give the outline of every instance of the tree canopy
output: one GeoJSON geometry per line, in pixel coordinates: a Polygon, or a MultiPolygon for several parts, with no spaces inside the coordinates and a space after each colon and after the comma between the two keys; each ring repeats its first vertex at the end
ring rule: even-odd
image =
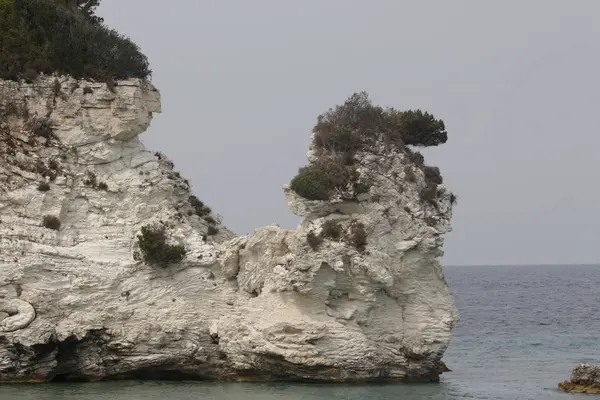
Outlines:
{"type": "Polygon", "coordinates": [[[105,26],[102,19],[94,13],[101,0],[0,0],[0,79],[18,80],[23,79],[30,80],[41,73],[52,73],[67,74],[77,78],[88,78],[98,80],[136,78],[145,78],[151,73],[147,58],[130,39],[105,26]]]}
{"type": "Polygon", "coordinates": [[[374,145],[382,143],[406,154],[413,164],[424,170],[426,181],[431,181],[432,186],[442,183],[439,170],[423,165],[423,158],[421,154],[411,150],[408,145],[422,147],[439,145],[446,142],[448,137],[443,121],[426,112],[419,110],[400,111],[393,108],[385,108],[373,105],[367,92],[360,92],[352,95],[342,104],[335,107],[320,115],[313,130],[315,147],[317,151],[318,159],[300,170],[290,183],[291,188],[302,197],[312,200],[326,200],[336,195],[348,200],[356,199],[358,195],[369,192],[371,184],[362,177],[355,167],[355,155],[362,151],[372,151],[374,145]]]}

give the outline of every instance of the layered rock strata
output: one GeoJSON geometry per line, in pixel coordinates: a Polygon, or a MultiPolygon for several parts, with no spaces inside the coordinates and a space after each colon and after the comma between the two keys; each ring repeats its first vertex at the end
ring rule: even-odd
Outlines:
{"type": "Polygon", "coordinates": [[[296,195],[287,185],[283,188],[291,211],[303,218],[296,231],[270,226],[257,229],[251,236],[235,237],[191,191],[190,186],[164,155],[147,151],[137,137],[148,127],[153,113],[160,112],[160,94],[147,80],[120,81],[113,85],[75,80],[68,77],[42,77],[31,84],[0,81],[0,313],[0,382],[141,378],[177,379],[362,381],[369,380],[438,380],[441,359],[458,316],[438,259],[442,254],[443,235],[450,230],[453,195],[441,184],[433,201],[424,201],[419,193],[426,184],[424,174],[402,152],[381,148],[357,155],[357,169],[374,184],[354,201],[310,201],[296,195]],[[163,226],[169,242],[186,248],[184,260],[165,267],[150,265],[139,258],[138,239],[142,226],[163,226]]]}

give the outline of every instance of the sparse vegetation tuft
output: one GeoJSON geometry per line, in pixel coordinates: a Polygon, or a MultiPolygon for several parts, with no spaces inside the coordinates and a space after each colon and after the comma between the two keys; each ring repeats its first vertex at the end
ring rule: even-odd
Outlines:
{"type": "Polygon", "coordinates": [[[367,235],[366,230],[364,224],[359,222],[355,222],[351,227],[351,232],[350,241],[358,251],[362,252],[365,250],[367,243],[367,235]]]}
{"type": "Polygon", "coordinates": [[[29,122],[30,129],[33,134],[37,136],[42,137],[47,139],[51,137],[53,133],[47,118],[35,118],[29,122]]]}
{"type": "Polygon", "coordinates": [[[60,221],[57,217],[49,215],[47,215],[43,217],[42,225],[46,228],[58,231],[59,230],[61,226],[61,222],[60,221]]]}
{"type": "Polygon", "coordinates": [[[332,220],[329,220],[324,222],[322,226],[322,230],[321,235],[324,238],[328,238],[334,240],[339,240],[342,235],[342,228],[339,224],[332,220]]]}
{"type": "Polygon", "coordinates": [[[50,190],[50,185],[46,182],[40,182],[37,188],[39,190],[37,191],[46,192],[50,190]]]}
{"type": "Polygon", "coordinates": [[[141,257],[147,264],[156,265],[162,267],[166,267],[171,264],[181,262],[185,256],[186,251],[184,246],[179,244],[174,245],[167,243],[166,228],[161,225],[146,225],[141,228],[141,234],[137,236],[138,244],[141,257]]]}

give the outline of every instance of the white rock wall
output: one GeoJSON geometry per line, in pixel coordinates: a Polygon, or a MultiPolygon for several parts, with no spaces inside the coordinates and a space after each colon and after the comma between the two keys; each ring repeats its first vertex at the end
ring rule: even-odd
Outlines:
{"type": "Polygon", "coordinates": [[[443,234],[450,230],[451,194],[442,185],[436,206],[420,201],[419,190],[425,184],[422,172],[415,167],[416,183],[404,178],[407,158],[399,153],[361,154],[359,167],[376,184],[355,203],[306,201],[284,186],[290,209],[304,218],[296,231],[272,226],[257,229],[251,237],[236,237],[217,221],[218,234],[207,235],[209,223],[195,214],[189,202],[190,188],[165,157],[146,151],[138,139],[160,107],[160,95],[149,82],[137,80],[118,81],[113,93],[106,84],[77,81],[67,77],[44,77],[32,85],[0,81],[0,307],[7,317],[0,322],[0,381],[41,381],[55,379],[102,379],[114,377],[193,378],[252,380],[290,379],[329,380],[436,380],[440,361],[458,316],[437,259],[442,254],[443,234]],[[144,224],[164,222],[171,242],[184,244],[188,251],[183,262],[164,269],[135,261],[136,236],[144,224]],[[366,250],[361,252],[346,240],[325,240],[316,250],[307,244],[307,232],[319,233],[325,220],[337,220],[349,237],[351,225],[361,221],[369,235],[366,250]],[[62,222],[58,231],[42,227],[42,219],[50,214],[62,222]],[[47,121],[54,135],[49,140],[33,133],[47,121]],[[47,191],[39,191],[41,181],[50,184],[47,191]]]}

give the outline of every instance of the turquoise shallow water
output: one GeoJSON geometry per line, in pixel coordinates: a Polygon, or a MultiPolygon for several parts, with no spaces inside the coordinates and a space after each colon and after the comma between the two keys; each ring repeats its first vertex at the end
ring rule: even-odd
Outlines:
{"type": "Polygon", "coordinates": [[[326,385],[304,384],[249,384],[149,382],[113,382],[107,383],[0,386],[0,400],[189,400],[193,399],[220,400],[256,399],[319,400],[343,399],[347,400],[422,399],[502,399],[513,400],[576,399],[589,397],[563,394],[555,390],[558,382],[567,379],[573,366],[580,362],[600,362],[600,266],[522,266],[518,267],[449,267],[444,270],[461,315],[461,321],[455,331],[453,341],[444,359],[453,372],[444,374],[441,384],[396,385],[326,385]]]}

